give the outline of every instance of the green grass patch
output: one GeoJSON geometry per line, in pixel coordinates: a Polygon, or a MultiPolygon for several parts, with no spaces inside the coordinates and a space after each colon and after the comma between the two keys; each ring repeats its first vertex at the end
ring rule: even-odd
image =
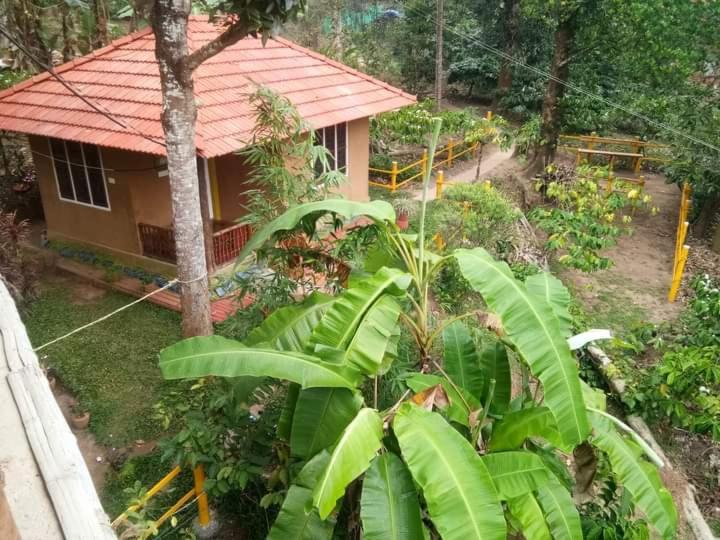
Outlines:
{"type": "MultiPolygon", "coordinates": [[[[96,325],[67,338],[40,351],[39,356],[45,365],[56,369],[61,381],[77,398],[81,407],[91,413],[90,429],[101,444],[120,447],[138,439],[152,440],[162,434],[162,427],[152,416],[152,406],[165,392],[178,387],[178,382],[164,381],[158,367],[157,354],[163,348],[181,339],[180,315],[166,309],[147,303],[140,303],[96,325]]],[[[97,299],[73,303],[75,289],[80,285],[74,281],[63,279],[43,283],[41,295],[27,307],[24,318],[32,344],[38,346],[128,304],[133,298],[109,291],[97,299]]]]}

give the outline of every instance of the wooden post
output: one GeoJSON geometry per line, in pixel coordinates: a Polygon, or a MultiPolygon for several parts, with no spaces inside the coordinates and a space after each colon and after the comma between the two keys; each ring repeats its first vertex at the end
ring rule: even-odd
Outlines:
{"type": "Polygon", "coordinates": [[[489,121],[491,121],[493,117],[493,112],[490,110],[488,110],[486,114],[486,119],[489,121]]]}
{"type": "Polygon", "coordinates": [[[397,161],[393,161],[392,163],[391,172],[391,191],[394,192],[397,188],[398,165],[397,161]]]}
{"type": "Polygon", "coordinates": [[[442,193],[444,181],[444,172],[443,170],[439,170],[437,174],[436,185],[436,199],[442,199],[442,193]]]}
{"type": "Polygon", "coordinates": [[[207,526],[210,521],[210,516],[207,495],[204,491],[203,486],[205,479],[204,468],[202,464],[198,464],[193,471],[195,494],[197,498],[198,508],[198,522],[200,526],[207,526]]]}
{"type": "Polygon", "coordinates": [[[422,171],[421,179],[424,179],[426,174],[427,174],[428,156],[428,151],[426,147],[423,151],[421,163],[421,173],[422,171]]]}
{"type": "Polygon", "coordinates": [[[646,176],[642,175],[639,178],[639,185],[642,187],[640,188],[644,188],[645,184],[645,177],[646,176]]]}
{"type": "Polygon", "coordinates": [[[580,164],[581,165],[582,158],[582,154],[580,151],[580,149],[579,148],[576,154],[576,166],[577,168],[580,164]]]}
{"type": "Polygon", "coordinates": [[[454,151],[453,153],[455,143],[453,139],[450,139],[448,143],[447,168],[451,168],[452,167],[453,157],[454,151]]]}
{"type": "Polygon", "coordinates": [[[677,266],[674,272],[673,279],[668,297],[669,302],[675,302],[680,286],[685,265],[688,257],[689,249],[689,245],[683,245],[680,254],[677,266]]]}
{"type": "Polygon", "coordinates": [[[612,194],[613,190],[613,180],[614,180],[612,175],[611,172],[608,176],[607,183],[607,191],[608,195],[612,194]]]}

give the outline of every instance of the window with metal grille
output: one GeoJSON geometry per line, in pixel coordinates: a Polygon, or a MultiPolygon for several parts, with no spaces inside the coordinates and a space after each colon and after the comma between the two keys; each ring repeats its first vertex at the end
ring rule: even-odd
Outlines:
{"type": "MultiPolygon", "coordinates": [[[[343,122],[335,125],[319,129],[315,132],[316,144],[323,146],[329,151],[328,162],[330,169],[347,173],[347,123],[343,122]]],[[[315,166],[318,174],[322,172],[322,167],[320,163],[315,166]]]]}
{"type": "Polygon", "coordinates": [[[98,146],[51,138],[49,141],[59,196],[63,200],[106,210],[110,209],[109,199],[100,151],[98,146]]]}

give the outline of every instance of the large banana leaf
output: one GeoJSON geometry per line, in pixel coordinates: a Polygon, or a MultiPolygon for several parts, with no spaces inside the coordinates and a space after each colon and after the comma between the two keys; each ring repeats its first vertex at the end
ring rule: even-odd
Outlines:
{"type": "Polygon", "coordinates": [[[364,281],[357,287],[348,289],[337,298],[315,329],[310,339],[310,344],[314,346],[316,352],[321,352],[325,349],[338,350],[345,350],[352,340],[360,324],[365,317],[368,311],[386,292],[399,293],[407,288],[411,280],[410,275],[396,269],[388,268],[383,268],[370,278],[364,281]]]}
{"type": "Polygon", "coordinates": [[[656,468],[644,459],[642,449],[634,442],[621,436],[609,420],[596,413],[591,412],[590,417],[595,431],[590,442],[608,455],[613,472],[619,481],[631,495],[636,505],[647,516],[648,520],[657,530],[663,538],[672,538],[676,535],[677,523],[677,513],[670,493],[663,485],[656,468]]]}
{"type": "Polygon", "coordinates": [[[554,417],[548,408],[540,406],[508,413],[499,421],[494,423],[489,448],[493,452],[520,448],[527,438],[542,437],[557,446],[562,446],[554,417]]]}
{"type": "Polygon", "coordinates": [[[479,401],[460,387],[460,394],[446,378],[431,374],[414,373],[405,380],[407,386],[416,393],[421,392],[426,389],[441,384],[449,399],[449,404],[446,408],[446,413],[449,419],[462,425],[469,426],[469,417],[472,412],[481,409],[482,407],[479,401]]]}
{"type": "Polygon", "coordinates": [[[400,329],[398,321],[401,310],[401,306],[393,296],[387,294],[380,297],[368,310],[365,316],[360,323],[344,354],[343,363],[355,367],[367,375],[373,376],[385,369],[384,363],[387,353],[394,354],[394,348],[390,345],[400,335],[400,329]]]}
{"type": "Polygon", "coordinates": [[[335,387],[354,388],[360,381],[359,373],[352,369],[323,362],[312,356],[300,353],[279,351],[271,349],[249,348],[237,341],[217,336],[207,336],[186,339],[160,351],[160,367],[165,379],[194,378],[209,376],[237,377],[242,376],[269,377],[286,380],[300,384],[303,388],[320,387],[335,387]]]}
{"type": "Polygon", "coordinates": [[[554,540],[577,540],[583,538],[580,516],[569,491],[555,478],[552,476],[549,483],[538,489],[536,496],[544,513],[551,533],[554,540]]]}
{"type": "Polygon", "coordinates": [[[254,232],[250,239],[238,256],[237,260],[241,261],[263,245],[278,232],[294,230],[300,223],[310,219],[314,221],[327,214],[332,214],[350,219],[362,216],[366,216],[378,223],[382,222],[391,223],[395,221],[395,212],[390,203],[379,200],[368,202],[358,202],[341,199],[328,199],[320,201],[301,204],[293,207],[258,231],[254,232]]]}
{"type": "Polygon", "coordinates": [[[345,388],[311,388],[300,391],[294,412],[290,439],[291,454],[307,459],[314,455],[322,449],[333,445],[346,427],[355,416],[362,406],[362,398],[358,395],[345,388]]]}
{"type": "Polygon", "coordinates": [[[482,294],[486,303],[501,319],[504,332],[530,367],[533,374],[542,381],[545,403],[556,418],[564,443],[570,447],[584,441],[590,430],[579,380],[578,367],[566,341],[562,335],[558,321],[550,305],[543,299],[529,293],[523,284],[516,280],[506,263],[497,262],[482,247],[471,250],[457,250],[455,254],[462,272],[473,288],[482,294]]]}
{"type": "Polygon", "coordinates": [[[526,494],[536,490],[540,487],[546,485],[550,479],[549,472],[540,458],[531,452],[525,451],[511,451],[507,452],[498,452],[485,455],[481,458],[488,470],[502,500],[506,500],[526,494]]]}
{"type": "Polygon", "coordinates": [[[393,421],[393,428],[396,435],[404,458],[415,480],[422,488],[429,514],[443,540],[504,540],[506,536],[506,525],[498,493],[486,467],[470,443],[439,415],[410,403],[405,403],[400,407],[393,421]]]}
{"type": "Polygon", "coordinates": [[[321,452],[305,465],[298,475],[294,483],[289,489],[277,518],[274,523],[268,536],[268,540],[319,540],[331,538],[335,523],[331,520],[321,520],[316,509],[308,511],[312,503],[312,491],[321,472],[329,461],[329,453],[321,452]]]}
{"type": "Polygon", "coordinates": [[[313,292],[304,302],[284,307],[275,311],[247,336],[244,342],[252,347],[263,343],[280,350],[287,351],[303,352],[306,344],[315,327],[335,299],[334,297],[318,292],[313,292]]]}
{"type": "Polygon", "coordinates": [[[555,315],[558,320],[562,336],[565,338],[571,337],[572,333],[573,318],[569,312],[569,306],[571,299],[569,291],[560,280],[548,272],[542,272],[528,277],[525,282],[526,288],[529,293],[544,299],[551,307],[555,315]]]}
{"type": "Polygon", "coordinates": [[[443,333],[444,355],[444,369],[453,381],[459,386],[477,398],[481,398],[483,389],[483,381],[484,375],[479,363],[475,343],[464,323],[458,320],[444,328],[443,333]]]}
{"type": "Polygon", "coordinates": [[[363,408],[346,428],[333,450],[326,468],[316,484],[313,495],[313,503],[317,508],[320,516],[323,520],[334,510],[337,501],[343,494],[348,484],[358,477],[369,467],[370,463],[382,446],[383,428],[383,420],[375,409],[363,408]]]}
{"type": "Polygon", "coordinates": [[[533,493],[527,493],[518,497],[507,500],[508,509],[520,524],[521,530],[523,537],[527,540],[551,540],[551,536],[547,526],[543,512],[533,493]]]}
{"type": "Polygon", "coordinates": [[[495,384],[493,394],[493,398],[490,407],[490,412],[494,414],[503,414],[508,408],[511,398],[512,390],[511,371],[507,351],[504,345],[500,342],[496,342],[483,348],[479,355],[479,362],[483,375],[483,387],[481,397],[483,403],[485,404],[489,390],[490,380],[495,378],[495,384]]]}
{"type": "Polygon", "coordinates": [[[375,458],[364,478],[361,502],[361,517],[363,525],[363,540],[418,540],[424,537],[421,511],[416,490],[411,475],[402,460],[396,455],[389,451],[375,458]]]}

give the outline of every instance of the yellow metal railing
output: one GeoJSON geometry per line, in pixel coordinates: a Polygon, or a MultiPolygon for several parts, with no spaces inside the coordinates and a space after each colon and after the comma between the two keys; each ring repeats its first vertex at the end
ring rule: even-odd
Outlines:
{"type": "Polygon", "coordinates": [[[675,250],[673,262],[673,272],[670,290],[668,294],[668,302],[675,302],[680,288],[681,282],[689,252],[689,247],[685,242],[689,226],[688,216],[691,205],[692,188],[689,184],[685,183],[682,189],[679,218],[676,234],[675,250]]]}
{"type": "MultiPolygon", "coordinates": [[[[205,481],[205,477],[203,465],[199,464],[193,469],[194,484],[193,488],[186,493],[153,523],[154,529],[158,528],[176,513],[195,498],[198,506],[198,522],[200,526],[207,526],[210,521],[210,516],[207,495],[202,488],[205,481]]],[[[164,477],[148,490],[145,494],[136,504],[132,505],[124,512],[111,523],[113,530],[126,521],[130,513],[135,512],[141,509],[156,495],[166,488],[181,472],[181,468],[177,466],[164,477]]]]}
{"type": "Polygon", "coordinates": [[[558,147],[577,152],[579,149],[596,150],[601,149],[597,147],[620,146],[629,149],[631,153],[637,154],[639,153],[643,154],[641,158],[633,159],[633,169],[635,173],[639,173],[642,163],[652,161],[661,163],[665,163],[671,161],[668,157],[660,155],[652,155],[648,152],[667,150],[671,147],[665,144],[645,141],[637,139],[629,139],[606,137],[602,137],[594,135],[560,135],[558,147]]]}
{"type": "MultiPolygon", "coordinates": [[[[421,158],[414,162],[400,168],[397,161],[393,161],[390,169],[369,168],[369,172],[382,176],[387,177],[389,182],[385,183],[369,180],[370,185],[387,189],[393,192],[407,184],[424,176],[428,164],[429,158],[427,149],[425,149],[421,158]],[[399,181],[400,175],[405,172],[416,169],[416,173],[399,181]]],[[[434,155],[434,158],[438,158],[444,154],[444,158],[439,160],[433,160],[433,171],[444,165],[448,168],[452,167],[454,162],[459,158],[469,153],[475,154],[478,144],[468,144],[463,141],[453,140],[451,139],[447,145],[437,150],[434,155]]]]}

